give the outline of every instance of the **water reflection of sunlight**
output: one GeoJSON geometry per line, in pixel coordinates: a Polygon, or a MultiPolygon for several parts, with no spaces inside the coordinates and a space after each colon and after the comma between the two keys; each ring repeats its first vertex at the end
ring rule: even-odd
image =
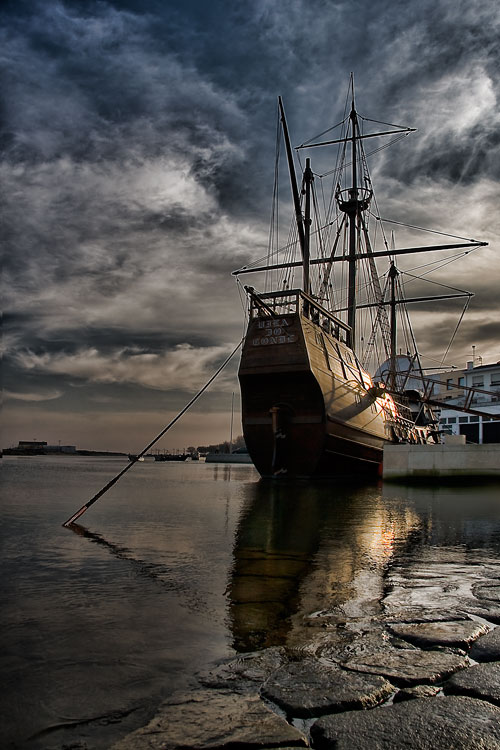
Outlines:
{"type": "Polygon", "coordinates": [[[363,489],[345,492],[324,491],[320,488],[289,486],[279,491],[261,484],[241,515],[233,551],[234,562],[229,587],[229,614],[233,636],[233,646],[239,651],[284,644],[293,645],[308,637],[307,630],[318,611],[333,617],[339,622],[377,614],[383,594],[385,572],[397,550],[405,547],[411,535],[421,530],[421,519],[408,505],[385,502],[377,491],[363,489]]]}
{"type": "Polygon", "coordinates": [[[394,521],[385,524],[384,519],[380,519],[379,525],[369,531],[366,535],[366,546],[369,553],[372,558],[377,560],[383,562],[392,556],[394,547],[396,532],[396,525],[394,521]]]}
{"type": "Polygon", "coordinates": [[[258,475],[253,465],[221,464],[213,463],[211,477],[214,481],[229,481],[233,480],[240,481],[256,480],[258,475]]]}
{"type": "Polygon", "coordinates": [[[393,510],[389,510],[388,506],[384,502],[372,522],[372,526],[364,532],[363,539],[367,552],[373,560],[382,565],[387,563],[393,555],[397,547],[405,542],[411,533],[415,532],[421,528],[422,521],[416,513],[409,508],[400,508],[395,519],[393,510]]]}

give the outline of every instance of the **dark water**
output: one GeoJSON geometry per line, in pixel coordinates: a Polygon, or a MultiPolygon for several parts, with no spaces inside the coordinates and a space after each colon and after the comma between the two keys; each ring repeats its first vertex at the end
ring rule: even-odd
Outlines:
{"type": "Polygon", "coordinates": [[[260,482],[253,467],[146,462],[137,465],[81,518],[81,525],[73,532],[60,525],[123,466],[123,460],[74,457],[3,458],[2,477],[2,620],[1,747],[38,748],[104,748],[149,719],[162,699],[191,683],[196,672],[231,654],[282,644],[301,646],[311,637],[311,624],[325,611],[339,611],[353,620],[378,614],[388,573],[401,565],[408,569],[426,559],[439,560],[443,554],[452,554],[466,565],[468,558],[500,559],[500,486],[491,484],[481,487],[412,488],[389,486],[350,488],[302,483],[277,485],[260,482]]]}

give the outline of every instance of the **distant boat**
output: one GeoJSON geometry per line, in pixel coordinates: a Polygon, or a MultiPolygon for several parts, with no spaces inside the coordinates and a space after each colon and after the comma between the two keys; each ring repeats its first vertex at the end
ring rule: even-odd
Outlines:
{"type": "Polygon", "coordinates": [[[191,458],[191,454],[169,454],[163,453],[165,454],[155,454],[154,459],[160,462],[171,461],[175,461],[179,462],[181,461],[185,461],[191,458]]]}
{"type": "Polygon", "coordinates": [[[145,460],[143,456],[138,457],[138,455],[136,454],[128,454],[128,457],[129,461],[133,462],[135,461],[144,462],[144,460],[145,460]]]}
{"type": "Polygon", "coordinates": [[[246,464],[252,464],[253,462],[247,450],[240,447],[231,453],[208,453],[205,459],[205,463],[246,464]]]}

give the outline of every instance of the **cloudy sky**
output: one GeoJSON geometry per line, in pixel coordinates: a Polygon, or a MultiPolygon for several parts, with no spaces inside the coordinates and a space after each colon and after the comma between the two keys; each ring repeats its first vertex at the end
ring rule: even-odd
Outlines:
{"type": "MultiPolygon", "coordinates": [[[[178,412],[230,352],[242,335],[244,316],[239,292],[231,271],[266,254],[273,177],[277,95],[283,96],[294,143],[301,142],[341,120],[350,72],[355,74],[358,110],[366,116],[419,129],[402,144],[373,156],[371,166],[382,216],[490,242],[457,264],[449,283],[476,293],[448,360],[462,367],[474,344],[485,363],[500,360],[499,183],[500,168],[499,67],[500,10],[496,0],[335,0],[137,0],[109,1],[17,0],[1,5],[3,118],[1,166],[4,236],[4,418],[3,447],[31,438],[89,448],[139,450],[178,412]]],[[[160,445],[173,448],[228,438],[232,393],[237,391],[236,361],[160,445]]],[[[415,324],[421,352],[440,358],[458,317],[430,305],[415,324]]]]}

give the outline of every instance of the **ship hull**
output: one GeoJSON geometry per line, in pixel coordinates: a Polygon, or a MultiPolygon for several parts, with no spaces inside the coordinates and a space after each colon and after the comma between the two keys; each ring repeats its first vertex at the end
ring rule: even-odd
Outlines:
{"type": "Polygon", "coordinates": [[[256,318],[250,321],[243,349],[239,372],[242,401],[243,432],[248,450],[259,473],[265,477],[319,477],[349,478],[376,477],[380,470],[384,444],[390,435],[388,402],[377,396],[368,374],[361,369],[352,352],[342,340],[299,312],[292,315],[256,318]]]}

